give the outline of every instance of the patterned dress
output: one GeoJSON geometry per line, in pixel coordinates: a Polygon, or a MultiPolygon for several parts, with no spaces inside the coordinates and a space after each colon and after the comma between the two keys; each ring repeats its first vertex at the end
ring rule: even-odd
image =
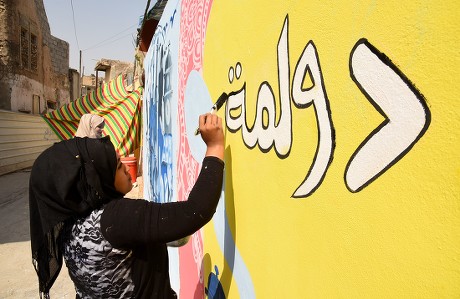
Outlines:
{"type": "Polygon", "coordinates": [[[134,285],[131,279],[131,274],[132,252],[115,248],[103,237],[100,227],[100,220],[103,209],[98,210],[94,210],[88,217],[80,219],[72,226],[64,246],[64,258],[71,278],[75,285],[77,298],[133,298],[134,285]]]}

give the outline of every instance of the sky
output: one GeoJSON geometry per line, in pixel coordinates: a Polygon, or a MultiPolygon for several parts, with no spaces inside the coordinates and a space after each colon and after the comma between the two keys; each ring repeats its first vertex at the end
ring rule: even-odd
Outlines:
{"type": "MultiPolygon", "coordinates": [[[[81,71],[86,75],[95,74],[94,67],[101,58],[130,62],[134,62],[135,44],[140,19],[144,14],[148,0],[43,0],[52,35],[69,43],[69,67],[80,71],[80,49],[82,53],[81,71]]],[[[151,6],[157,1],[151,1],[151,6]]]]}

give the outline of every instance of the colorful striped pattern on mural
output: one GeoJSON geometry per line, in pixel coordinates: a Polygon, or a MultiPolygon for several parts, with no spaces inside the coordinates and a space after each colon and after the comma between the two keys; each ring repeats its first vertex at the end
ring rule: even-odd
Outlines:
{"type": "Polygon", "coordinates": [[[82,115],[88,113],[96,114],[104,117],[105,121],[104,134],[110,136],[112,142],[121,156],[127,156],[140,146],[141,130],[141,99],[143,88],[140,87],[132,92],[127,91],[125,83],[124,76],[120,75],[115,79],[108,83],[103,84],[100,88],[52,112],[42,115],[43,118],[57,135],[62,140],[73,138],[78,127],[79,121],[82,115]]]}

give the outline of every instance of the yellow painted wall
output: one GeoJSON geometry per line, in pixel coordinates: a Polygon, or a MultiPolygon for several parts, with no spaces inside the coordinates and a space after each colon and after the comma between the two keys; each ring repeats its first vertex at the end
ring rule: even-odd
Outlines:
{"type": "MultiPolygon", "coordinates": [[[[257,146],[250,148],[244,144],[241,130],[226,133],[225,213],[231,234],[224,237],[235,241],[233,248],[228,241],[224,251],[218,240],[223,231],[216,231],[216,225],[207,225],[205,229],[205,248],[207,273],[218,267],[220,280],[227,298],[248,298],[252,288],[257,298],[460,298],[460,190],[459,135],[460,127],[459,74],[460,64],[458,15],[460,3],[456,1],[244,1],[215,1],[212,5],[205,38],[203,76],[212,97],[216,98],[222,92],[235,92],[245,85],[248,127],[254,123],[259,88],[264,81],[273,89],[279,119],[280,104],[277,51],[278,43],[287,17],[287,51],[289,55],[289,92],[292,88],[295,67],[307,43],[312,42],[316,49],[335,134],[333,158],[319,186],[308,196],[296,198],[293,194],[305,178],[312,163],[318,144],[318,130],[313,106],[298,108],[293,103],[291,93],[292,127],[292,141],[289,153],[281,158],[273,148],[264,152],[257,146]],[[347,188],[345,173],[348,163],[360,145],[384,120],[352,78],[351,55],[355,46],[363,38],[387,58],[394,67],[410,81],[426,102],[426,129],[404,154],[391,164],[383,173],[361,189],[354,192],[347,188]],[[241,264],[231,263],[231,257],[240,257],[251,280],[244,285],[239,279],[241,264]],[[240,62],[242,71],[239,79],[229,80],[229,69],[240,62]]],[[[401,99],[391,99],[397,110],[403,109],[402,131],[419,121],[401,99]]],[[[398,129],[385,138],[383,153],[389,152],[400,139],[398,129]]],[[[398,83],[378,85],[384,80],[377,76],[373,83],[379,93],[392,89],[398,83]]],[[[377,154],[364,164],[371,165],[380,159],[377,154]]],[[[225,118],[227,112],[223,108],[218,114],[225,118]]]]}

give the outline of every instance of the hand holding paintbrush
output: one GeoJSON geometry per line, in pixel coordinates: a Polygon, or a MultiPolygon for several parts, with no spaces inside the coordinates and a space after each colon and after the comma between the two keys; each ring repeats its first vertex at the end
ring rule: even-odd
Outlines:
{"type": "MultiPolygon", "coordinates": [[[[213,114],[219,110],[227,100],[228,98],[228,93],[227,95],[224,91],[212,107],[210,113],[213,114]]],[[[198,127],[195,132],[195,135],[199,135],[200,134],[200,130],[199,127],[198,127]]]]}
{"type": "Polygon", "coordinates": [[[225,146],[223,127],[222,123],[222,119],[217,115],[213,113],[207,113],[199,116],[199,125],[201,137],[206,145],[206,151],[205,156],[213,156],[218,158],[222,160],[224,159],[224,144],[225,146]]]}

